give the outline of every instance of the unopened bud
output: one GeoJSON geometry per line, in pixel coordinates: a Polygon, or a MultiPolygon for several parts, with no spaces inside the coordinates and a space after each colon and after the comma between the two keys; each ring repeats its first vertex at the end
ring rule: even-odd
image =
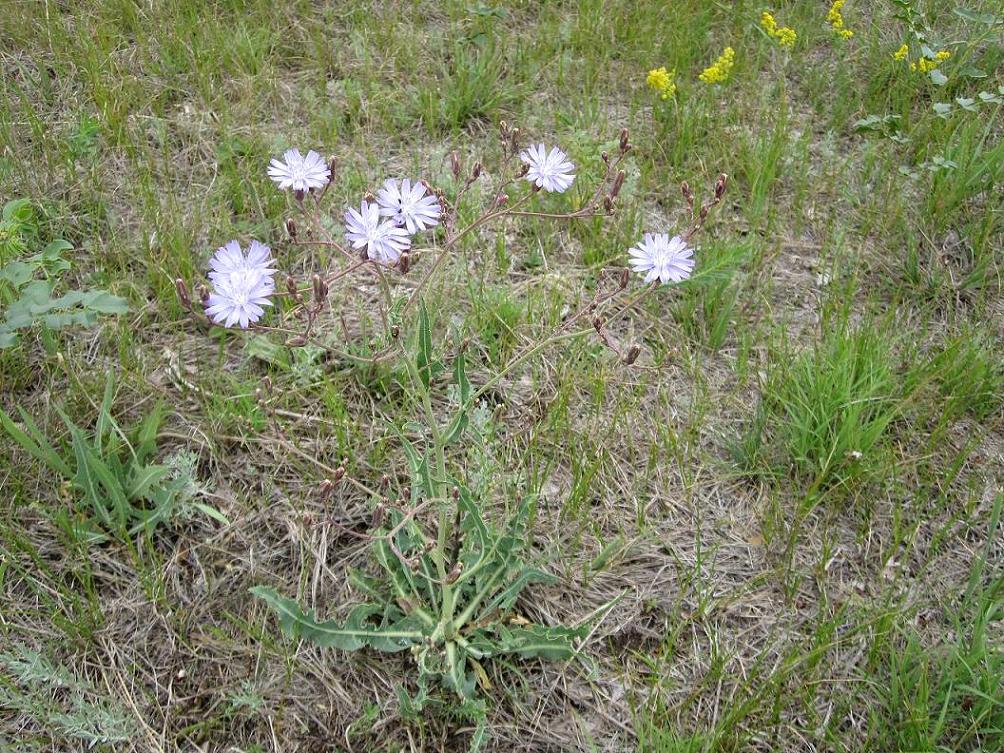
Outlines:
{"type": "Polygon", "coordinates": [[[463,563],[458,560],[453,566],[447,575],[446,580],[447,585],[455,582],[463,570],[463,563]]]}
{"type": "Polygon", "coordinates": [[[728,178],[727,174],[723,173],[718,176],[715,186],[715,196],[716,200],[720,200],[727,188],[728,178]]]}
{"type": "Polygon", "coordinates": [[[707,218],[710,208],[708,205],[702,205],[701,209],[699,214],[702,221],[707,218]]]}
{"type": "Polygon", "coordinates": [[[302,203],[303,200],[306,193],[302,190],[294,190],[294,197],[297,202],[302,203]]]}
{"type": "Polygon", "coordinates": [[[313,288],[313,299],[316,304],[323,302],[326,298],[328,293],[328,285],[318,274],[314,274],[312,278],[313,288]]]}
{"type": "Polygon", "coordinates": [[[603,202],[604,210],[608,213],[613,213],[613,202],[612,197],[608,195],[604,197],[603,202]]]}
{"type": "Polygon", "coordinates": [[[262,378],[261,383],[262,388],[267,392],[265,393],[271,394],[273,390],[273,383],[270,377],[267,375],[262,378]]]}
{"type": "Polygon", "coordinates": [[[482,166],[480,161],[474,163],[471,173],[471,179],[474,180],[478,179],[480,177],[482,170],[482,166]]]}
{"type": "Polygon", "coordinates": [[[612,184],[609,195],[612,199],[617,197],[623,186],[626,176],[625,170],[619,170],[612,184]]]}
{"type": "Polygon", "coordinates": [[[286,346],[291,347],[302,347],[307,343],[307,339],[301,335],[296,335],[286,340],[286,346]]]}
{"type": "Polygon", "coordinates": [[[386,509],[382,503],[378,503],[374,511],[370,526],[375,529],[379,529],[382,525],[386,509]]]}
{"type": "Polygon", "coordinates": [[[345,476],[346,472],[344,465],[340,465],[335,469],[334,478],[335,481],[339,481],[345,476]]]}
{"type": "Polygon", "coordinates": [[[459,487],[455,486],[454,486],[451,493],[452,493],[452,498],[455,500],[459,499],[460,495],[460,491],[459,487]]]}
{"type": "Polygon", "coordinates": [[[692,200],[693,196],[691,189],[688,182],[685,179],[681,184],[681,192],[684,197],[688,202],[692,200]]]}
{"type": "Polygon", "coordinates": [[[520,168],[517,174],[517,177],[523,177],[528,173],[529,169],[529,164],[523,163],[520,168]]]}
{"type": "Polygon", "coordinates": [[[496,197],[494,204],[495,208],[499,208],[503,206],[507,203],[509,198],[508,195],[501,191],[496,197]]]}
{"type": "Polygon", "coordinates": [[[390,332],[392,339],[397,339],[400,333],[400,329],[399,325],[395,324],[391,328],[390,332]]]}
{"type": "Polygon", "coordinates": [[[337,160],[335,156],[331,156],[328,161],[329,178],[329,182],[334,180],[336,172],[337,164],[337,160]]]}
{"type": "Polygon", "coordinates": [[[627,128],[623,128],[620,133],[619,146],[621,152],[624,153],[628,151],[631,147],[629,140],[629,132],[627,128]]]}
{"type": "Polygon", "coordinates": [[[401,274],[405,274],[409,271],[411,258],[409,253],[405,252],[400,256],[398,264],[401,274]]]}
{"type": "Polygon", "coordinates": [[[318,488],[318,492],[319,496],[323,499],[327,498],[330,495],[334,488],[333,482],[329,479],[324,479],[321,483],[318,488]]]}
{"type": "Polygon", "coordinates": [[[192,304],[188,288],[183,279],[179,278],[175,280],[176,293],[183,306],[190,309],[192,304]]]}
{"type": "Polygon", "coordinates": [[[641,352],[641,346],[634,342],[628,349],[625,354],[623,360],[626,365],[632,365],[638,358],[641,352]]]}
{"type": "Polygon", "coordinates": [[[299,293],[297,289],[295,280],[291,275],[287,275],[286,280],[286,287],[288,292],[293,298],[298,299],[299,297],[299,293]]]}
{"type": "Polygon", "coordinates": [[[603,317],[597,316],[592,319],[592,324],[594,328],[597,332],[601,332],[604,324],[603,317]]]}
{"type": "Polygon", "coordinates": [[[200,301],[204,304],[208,304],[210,294],[208,289],[205,284],[200,284],[197,290],[199,297],[200,301]]]}
{"type": "Polygon", "coordinates": [[[625,267],[620,270],[619,278],[618,280],[619,286],[622,290],[626,288],[629,282],[630,278],[630,270],[625,267]]]}
{"type": "Polygon", "coordinates": [[[385,488],[389,486],[391,480],[389,474],[382,474],[380,481],[381,486],[385,488]]]}
{"type": "Polygon", "coordinates": [[[601,158],[604,163],[609,163],[609,154],[605,151],[604,150],[601,154],[601,158]]]}
{"type": "Polygon", "coordinates": [[[450,153],[449,157],[451,173],[452,173],[455,180],[459,180],[461,173],[461,164],[459,154],[455,151],[450,153]]]}

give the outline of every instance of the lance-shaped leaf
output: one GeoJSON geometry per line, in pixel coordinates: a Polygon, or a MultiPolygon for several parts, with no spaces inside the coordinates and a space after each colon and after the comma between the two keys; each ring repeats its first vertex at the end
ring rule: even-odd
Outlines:
{"type": "Polygon", "coordinates": [[[312,610],[304,611],[296,601],[279,595],[273,588],[257,586],[250,589],[251,593],[265,602],[278,616],[283,629],[289,636],[304,638],[320,646],[352,651],[367,647],[386,652],[403,651],[422,640],[422,634],[413,618],[405,617],[394,620],[390,619],[392,612],[374,604],[360,604],[352,609],[343,624],[333,620],[317,622],[312,610]],[[374,624],[373,617],[382,613],[384,617],[380,624],[374,624]]]}
{"type": "Polygon", "coordinates": [[[446,444],[452,443],[460,439],[469,422],[468,416],[469,408],[468,402],[472,391],[471,384],[466,373],[465,353],[461,350],[454,359],[454,381],[457,386],[460,404],[457,413],[449,426],[445,435],[446,444]]]}
{"type": "Polygon", "coordinates": [[[428,388],[433,378],[441,366],[434,361],[431,334],[431,325],[428,313],[424,300],[420,300],[419,313],[418,347],[416,357],[416,363],[420,377],[425,387],[428,388]]]}

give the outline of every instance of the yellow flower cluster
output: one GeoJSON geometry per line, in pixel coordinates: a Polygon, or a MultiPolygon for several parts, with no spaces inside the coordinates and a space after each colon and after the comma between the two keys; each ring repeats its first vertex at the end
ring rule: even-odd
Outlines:
{"type": "Polygon", "coordinates": [[[923,73],[927,73],[937,68],[939,63],[943,62],[951,57],[951,52],[947,50],[941,50],[935,54],[934,58],[921,57],[915,62],[910,64],[911,70],[918,70],[923,73]]]}
{"type": "Polygon", "coordinates": [[[909,46],[905,43],[892,54],[892,58],[896,61],[902,61],[906,59],[909,53],[909,46]]]}
{"type": "Polygon", "coordinates": [[[728,79],[730,72],[734,65],[735,54],[733,48],[727,47],[713,65],[707,68],[700,74],[699,79],[708,84],[712,84],[723,83],[728,79]]]}
{"type": "Polygon", "coordinates": [[[675,80],[676,70],[668,71],[665,67],[649,70],[646,80],[647,85],[652,89],[660,93],[661,99],[666,100],[675,95],[677,87],[675,80]]]}
{"type": "Polygon", "coordinates": [[[783,47],[793,47],[797,37],[796,31],[789,27],[778,27],[775,19],[769,11],[763,11],[761,18],[760,23],[769,36],[776,39],[779,45],[783,47]]]}
{"type": "Polygon", "coordinates": [[[846,28],[842,14],[842,8],[846,0],[834,0],[827,14],[827,21],[831,26],[836,35],[845,40],[850,39],[855,33],[851,30],[846,28]]]}

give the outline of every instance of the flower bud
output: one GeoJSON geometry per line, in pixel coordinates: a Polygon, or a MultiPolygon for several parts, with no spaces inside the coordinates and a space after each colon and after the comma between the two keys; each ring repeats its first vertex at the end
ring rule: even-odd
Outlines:
{"type": "Polygon", "coordinates": [[[312,283],[313,299],[315,303],[323,302],[327,294],[327,286],[319,274],[314,274],[311,279],[312,283]]]}
{"type": "Polygon", "coordinates": [[[285,282],[288,293],[295,299],[299,299],[299,293],[297,289],[295,280],[291,275],[287,275],[285,282]]]}
{"type": "Polygon", "coordinates": [[[509,198],[508,195],[501,191],[496,197],[494,204],[494,208],[500,208],[507,203],[509,198]]]}
{"type": "Polygon", "coordinates": [[[337,159],[335,156],[331,156],[328,161],[329,177],[329,182],[333,181],[335,177],[337,165],[337,159]]]}
{"type": "Polygon", "coordinates": [[[339,481],[345,476],[346,470],[344,465],[340,465],[335,469],[334,480],[339,481]]]}
{"type": "Polygon", "coordinates": [[[615,177],[611,187],[609,195],[610,195],[611,199],[616,198],[622,188],[627,175],[624,170],[620,170],[615,177]]]}
{"type": "Polygon", "coordinates": [[[332,492],[334,488],[333,482],[329,479],[324,479],[318,487],[318,493],[322,500],[327,498],[332,492]]]}
{"type": "Polygon", "coordinates": [[[604,197],[603,202],[604,210],[608,213],[613,213],[613,202],[612,197],[608,195],[604,197]]]}
{"type": "Polygon", "coordinates": [[[287,233],[291,239],[296,240],[297,236],[297,231],[296,226],[292,218],[286,220],[286,224],[285,225],[287,233]]]}
{"type": "Polygon", "coordinates": [[[638,358],[641,352],[641,347],[636,343],[632,343],[629,347],[624,356],[623,360],[626,365],[632,365],[638,358]]]}
{"type": "Polygon", "coordinates": [[[629,132],[627,128],[623,128],[620,133],[620,138],[619,147],[622,154],[627,153],[632,147],[629,141],[629,132]]]}
{"type": "Polygon", "coordinates": [[[200,300],[204,305],[208,305],[209,297],[210,296],[208,288],[205,284],[200,284],[197,290],[200,300]]]}
{"type": "Polygon", "coordinates": [[[400,329],[399,325],[395,324],[391,326],[390,332],[392,339],[398,339],[400,333],[400,329]]]}
{"type": "Polygon", "coordinates": [[[455,180],[459,180],[461,173],[461,164],[459,155],[456,151],[452,151],[449,156],[451,172],[455,180]]]}
{"type": "Polygon", "coordinates": [[[382,525],[386,509],[382,503],[378,503],[374,511],[371,523],[371,528],[375,529],[379,529],[382,525]]]}
{"type": "Polygon", "coordinates": [[[474,165],[471,172],[471,179],[476,180],[480,177],[482,170],[482,165],[480,161],[476,161],[474,165]]]}
{"type": "Polygon", "coordinates": [[[618,281],[620,289],[625,289],[629,283],[630,277],[630,271],[627,267],[620,269],[619,279],[618,281]]]}
{"type": "Polygon", "coordinates": [[[302,190],[294,190],[294,196],[295,200],[299,203],[303,203],[302,202],[306,193],[302,190]]]}
{"type": "Polygon", "coordinates": [[[187,285],[186,284],[183,279],[179,278],[175,280],[176,293],[183,306],[190,309],[192,304],[187,285]]]}
{"type": "Polygon", "coordinates": [[[371,204],[376,202],[376,197],[371,191],[367,191],[364,196],[364,200],[371,204]]]}
{"type": "Polygon", "coordinates": [[[609,163],[609,155],[606,151],[602,151],[604,152],[601,152],[601,158],[604,163],[607,164],[609,163]]]}
{"type": "Polygon", "coordinates": [[[405,252],[400,255],[398,264],[401,274],[405,274],[409,271],[411,258],[409,253],[405,252]]]}
{"type": "Polygon", "coordinates": [[[300,347],[304,346],[307,342],[306,338],[301,335],[298,335],[288,338],[285,344],[289,347],[300,347]]]}
{"type": "Polygon", "coordinates": [[[723,173],[718,176],[715,186],[715,196],[716,200],[720,200],[724,194],[727,187],[728,178],[727,174],[723,173]]]}
{"type": "Polygon", "coordinates": [[[601,332],[604,324],[603,317],[597,316],[592,319],[592,324],[594,328],[597,332],[601,332]]]}

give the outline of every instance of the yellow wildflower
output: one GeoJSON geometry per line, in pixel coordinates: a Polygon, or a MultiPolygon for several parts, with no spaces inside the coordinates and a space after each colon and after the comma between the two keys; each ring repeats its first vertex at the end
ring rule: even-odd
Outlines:
{"type": "Polygon", "coordinates": [[[841,38],[846,40],[851,38],[855,34],[852,30],[845,28],[845,23],[842,14],[842,10],[845,0],[834,0],[827,14],[827,21],[831,26],[835,34],[841,38]]]}
{"type": "Polygon", "coordinates": [[[909,53],[909,46],[904,43],[892,54],[892,58],[897,61],[902,61],[906,59],[909,53]]]}
{"type": "Polygon", "coordinates": [[[647,85],[652,89],[660,93],[662,99],[665,100],[675,95],[677,87],[675,81],[676,70],[668,71],[665,67],[649,70],[646,80],[647,85]]]}
{"type": "Polygon", "coordinates": [[[729,77],[730,72],[734,64],[734,60],[735,54],[733,48],[727,47],[713,65],[707,68],[700,74],[699,79],[708,84],[724,83],[729,77]]]}
{"type": "Polygon", "coordinates": [[[952,53],[947,50],[942,50],[937,52],[935,56],[935,61],[942,62],[950,58],[952,53]]]}
{"type": "Polygon", "coordinates": [[[796,32],[791,27],[782,27],[778,32],[776,36],[778,40],[779,45],[783,47],[793,47],[797,38],[796,32]]]}
{"type": "Polygon", "coordinates": [[[762,14],[760,24],[770,36],[774,36],[776,29],[776,22],[770,11],[763,11],[762,14]]]}
{"type": "Polygon", "coordinates": [[[760,23],[769,36],[777,40],[779,45],[783,47],[792,47],[797,39],[797,34],[791,27],[779,27],[773,15],[768,11],[763,11],[761,17],[760,23]]]}

